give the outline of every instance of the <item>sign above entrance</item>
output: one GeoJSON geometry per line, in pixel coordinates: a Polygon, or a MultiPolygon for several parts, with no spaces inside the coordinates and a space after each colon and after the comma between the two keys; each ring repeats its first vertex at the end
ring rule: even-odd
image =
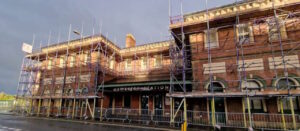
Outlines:
{"type": "Polygon", "coordinates": [[[125,92],[140,91],[167,91],[169,90],[169,86],[151,86],[147,87],[125,87],[115,88],[114,87],[113,92],[125,92]]]}

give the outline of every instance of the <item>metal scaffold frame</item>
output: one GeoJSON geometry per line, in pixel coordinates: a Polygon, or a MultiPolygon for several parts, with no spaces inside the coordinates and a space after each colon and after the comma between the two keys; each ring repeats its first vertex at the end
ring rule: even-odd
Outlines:
{"type": "MultiPolygon", "coordinates": [[[[50,54],[49,49],[46,49],[44,56],[40,55],[42,51],[51,46],[50,44],[51,36],[51,31],[47,43],[47,47],[42,48],[41,44],[39,49],[32,52],[37,54],[36,56],[29,54],[24,57],[19,78],[17,97],[17,103],[14,108],[17,111],[22,112],[26,115],[32,115],[34,114],[38,116],[42,115],[48,117],[52,116],[59,117],[66,115],[67,118],[80,118],[86,119],[90,116],[95,120],[95,116],[97,99],[103,97],[104,90],[102,88],[102,96],[98,96],[99,89],[98,85],[98,77],[99,73],[103,73],[101,85],[104,84],[105,77],[105,73],[107,69],[108,55],[107,45],[102,42],[108,42],[107,38],[103,37],[100,30],[100,36],[103,40],[96,43],[92,43],[87,47],[82,47],[83,39],[83,26],[81,32],[75,31],[73,32],[80,35],[80,44],[75,48],[79,50],[75,55],[70,53],[70,40],[72,27],[70,24],[68,39],[66,46],[65,52],[57,49],[56,51],[50,54]],[[83,91],[79,92],[82,87],[81,81],[86,78],[80,78],[83,73],[88,74],[89,79],[94,78],[94,90],[91,90],[92,86],[92,83],[87,83],[87,92],[82,95],[83,91]],[[66,83],[67,79],[76,83],[76,88],[72,89],[69,87],[65,87],[70,83],[66,83]],[[70,73],[78,77],[76,78],[69,78],[70,73]],[[32,93],[36,88],[40,88],[39,92],[32,93]],[[96,54],[98,57],[93,60],[92,54],[96,54]],[[59,82],[58,78],[62,73],[62,79],[59,82]],[[89,99],[93,99],[93,105],[91,105],[89,99]],[[56,114],[51,113],[56,110],[56,114]],[[52,80],[46,80],[46,78],[50,79],[52,80]],[[61,85],[57,83],[61,82],[61,85]],[[58,99],[59,103],[56,103],[58,99]],[[80,115],[76,114],[79,112],[80,115]]],[[[102,110],[103,100],[101,100],[101,112],[102,110]]],[[[94,37],[94,29],[93,31],[92,40],[94,37]]],[[[32,46],[34,48],[34,38],[32,46]]],[[[75,52],[74,48],[71,52],[75,52]]],[[[58,42],[59,42],[60,36],[59,35],[58,42]]]]}
{"type": "MultiPolygon", "coordinates": [[[[298,87],[294,85],[290,85],[289,80],[289,73],[288,75],[287,64],[290,64],[285,57],[298,48],[300,46],[297,46],[292,49],[287,50],[283,47],[284,45],[281,34],[282,32],[281,28],[285,25],[285,21],[294,16],[297,16],[298,12],[285,11],[279,7],[275,7],[273,0],[273,8],[271,9],[273,12],[273,16],[267,16],[263,18],[249,19],[251,20],[245,23],[251,25],[260,24],[261,20],[266,21],[269,26],[268,30],[277,30],[274,32],[268,32],[269,37],[265,41],[271,49],[272,52],[271,55],[274,68],[272,69],[277,77],[273,78],[263,78],[266,80],[275,80],[279,79],[278,73],[278,66],[283,66],[283,68],[279,70],[279,72],[283,72],[283,76],[281,78],[286,80],[287,86],[288,94],[280,95],[279,96],[275,95],[275,97],[279,98],[280,110],[281,115],[282,119],[282,125],[283,129],[288,129],[285,120],[285,116],[283,107],[282,100],[288,98],[291,113],[292,123],[293,129],[297,129],[296,121],[293,104],[293,98],[298,97],[290,94],[290,90],[293,86],[294,88],[298,87]],[[273,36],[277,37],[277,41],[276,45],[273,45],[273,41],[269,39],[273,36]],[[276,62],[275,57],[281,56],[281,64],[277,64],[278,60],[276,62]],[[278,11],[279,12],[283,13],[278,15],[278,11]]],[[[252,88],[245,83],[252,79],[246,77],[249,75],[246,70],[249,65],[257,63],[246,63],[247,58],[244,54],[244,43],[251,41],[251,38],[249,37],[240,41],[238,36],[234,32],[234,41],[236,49],[236,69],[238,73],[238,79],[229,82],[234,82],[239,83],[238,86],[241,92],[245,92],[246,96],[242,96],[242,100],[244,120],[244,127],[251,129],[253,128],[252,115],[250,103],[252,99],[257,99],[261,98],[253,95],[248,88],[252,88]],[[249,111],[246,114],[245,110],[249,111]]],[[[174,117],[178,114],[174,112],[174,96],[171,95],[174,93],[174,86],[176,81],[178,81],[178,77],[174,77],[180,72],[185,73],[188,69],[182,70],[178,70],[178,65],[177,61],[181,59],[184,65],[188,64],[188,60],[184,57],[180,58],[175,56],[179,52],[183,51],[182,54],[186,54],[190,50],[185,50],[184,47],[188,47],[192,45],[186,45],[183,37],[192,33],[197,33],[195,32],[183,32],[183,24],[185,20],[182,11],[179,19],[179,16],[172,17],[170,13],[169,14],[170,20],[170,24],[175,24],[172,22],[175,22],[181,30],[181,33],[176,34],[171,31],[171,36],[178,40],[177,43],[182,45],[182,48],[180,48],[175,44],[170,46],[170,54],[172,62],[170,68],[171,69],[170,76],[170,87],[171,87],[169,92],[170,96],[171,108],[171,124],[174,117]],[[182,38],[178,38],[179,35],[182,38]]],[[[214,127],[219,127],[216,122],[214,97],[224,97],[222,96],[215,96],[213,89],[214,84],[213,83],[214,79],[211,71],[212,58],[213,53],[210,50],[211,45],[210,38],[210,24],[209,11],[206,0],[206,15],[204,15],[206,19],[207,27],[206,34],[206,38],[209,38],[207,43],[208,43],[207,53],[208,57],[208,68],[209,81],[211,93],[209,97],[211,104],[210,103],[211,113],[211,125],[214,127]]],[[[228,25],[223,27],[233,27],[235,31],[240,29],[237,26],[246,22],[240,23],[239,16],[239,10],[236,10],[236,21],[234,25],[228,25]]],[[[261,47],[248,47],[247,45],[246,51],[261,47]]],[[[191,69],[194,71],[203,71],[206,69],[199,69],[196,67],[192,67],[197,69],[191,69]]],[[[185,92],[180,95],[180,98],[186,99],[185,97],[186,93],[185,92]]],[[[193,84],[202,84],[205,82],[194,81],[193,84]]],[[[236,0],[235,5],[237,9],[240,2],[236,0]]],[[[298,42],[289,41],[288,44],[295,44],[298,42]]],[[[171,3],[169,3],[169,12],[171,11],[171,3]]],[[[279,89],[279,84],[275,84],[278,91],[279,89]]],[[[288,65],[289,66],[294,66],[298,71],[299,69],[294,65],[288,65]]],[[[181,2],[181,12],[182,10],[182,0],[181,2]]],[[[188,110],[183,110],[184,114],[188,110]]],[[[292,77],[297,79],[300,77],[292,77]]],[[[257,55],[263,55],[261,54],[254,54],[257,55]]],[[[197,46],[197,52],[198,50],[198,44],[197,46]]],[[[180,103],[180,107],[183,105],[180,103]]]]}

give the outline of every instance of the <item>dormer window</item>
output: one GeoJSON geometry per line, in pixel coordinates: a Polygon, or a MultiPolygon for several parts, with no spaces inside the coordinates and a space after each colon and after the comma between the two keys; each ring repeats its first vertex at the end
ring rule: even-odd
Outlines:
{"type": "Polygon", "coordinates": [[[206,49],[211,48],[215,48],[219,47],[218,34],[218,33],[217,29],[212,29],[204,31],[205,33],[204,39],[205,41],[205,47],[206,49]]]}

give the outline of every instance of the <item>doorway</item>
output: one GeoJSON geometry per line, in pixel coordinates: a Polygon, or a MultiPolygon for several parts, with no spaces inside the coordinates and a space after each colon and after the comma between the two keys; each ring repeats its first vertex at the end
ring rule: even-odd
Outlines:
{"type": "MultiPolygon", "coordinates": [[[[216,124],[225,124],[226,122],[225,104],[225,99],[223,98],[215,98],[215,112],[216,124]]],[[[210,117],[210,121],[212,121],[212,117],[211,104],[211,98],[209,101],[209,109],[210,117]]]]}
{"type": "Polygon", "coordinates": [[[149,106],[148,104],[149,100],[149,95],[141,95],[141,109],[142,109],[141,113],[144,114],[148,114],[148,110],[149,106]]]}
{"type": "Polygon", "coordinates": [[[154,95],[154,107],[155,115],[162,115],[163,109],[162,111],[163,107],[163,96],[160,94],[156,94],[158,95],[154,95]]]}

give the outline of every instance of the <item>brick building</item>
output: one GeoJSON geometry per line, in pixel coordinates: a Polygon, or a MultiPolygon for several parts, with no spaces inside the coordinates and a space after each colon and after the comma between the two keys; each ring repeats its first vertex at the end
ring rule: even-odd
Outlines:
{"type": "Polygon", "coordinates": [[[187,66],[191,65],[193,86],[192,91],[185,94],[181,92],[170,93],[170,97],[180,98],[187,97],[187,110],[200,111],[188,114],[188,120],[192,119],[193,124],[205,125],[207,122],[213,125],[249,127],[249,126],[261,128],[296,128],[297,119],[292,117],[300,112],[299,93],[299,65],[299,40],[297,36],[300,27],[298,14],[299,10],[299,1],[295,0],[279,0],[271,1],[267,0],[257,1],[244,1],[229,5],[188,14],[183,15],[183,19],[176,17],[172,17],[170,27],[174,34],[177,45],[181,47],[186,45],[186,52],[187,66]],[[182,35],[186,38],[182,43],[182,35]],[[293,115],[279,115],[285,113],[293,115]],[[215,114],[215,116],[209,114],[211,113],[215,114]]]}
{"type": "Polygon", "coordinates": [[[247,0],[224,6],[183,15],[182,17],[170,17],[170,31],[174,40],[165,41],[136,46],[135,38],[130,33],[126,37],[126,47],[122,49],[102,35],[96,35],[44,47],[25,56],[20,77],[18,92],[19,103],[24,104],[23,100],[27,100],[28,112],[33,115],[37,115],[78,118],[88,118],[104,120],[117,120],[125,122],[166,123],[172,125],[185,121],[192,126],[248,127],[274,129],[298,129],[300,121],[300,102],[298,97],[300,93],[299,50],[299,44],[297,36],[300,32],[299,9],[299,0],[247,0]]]}

